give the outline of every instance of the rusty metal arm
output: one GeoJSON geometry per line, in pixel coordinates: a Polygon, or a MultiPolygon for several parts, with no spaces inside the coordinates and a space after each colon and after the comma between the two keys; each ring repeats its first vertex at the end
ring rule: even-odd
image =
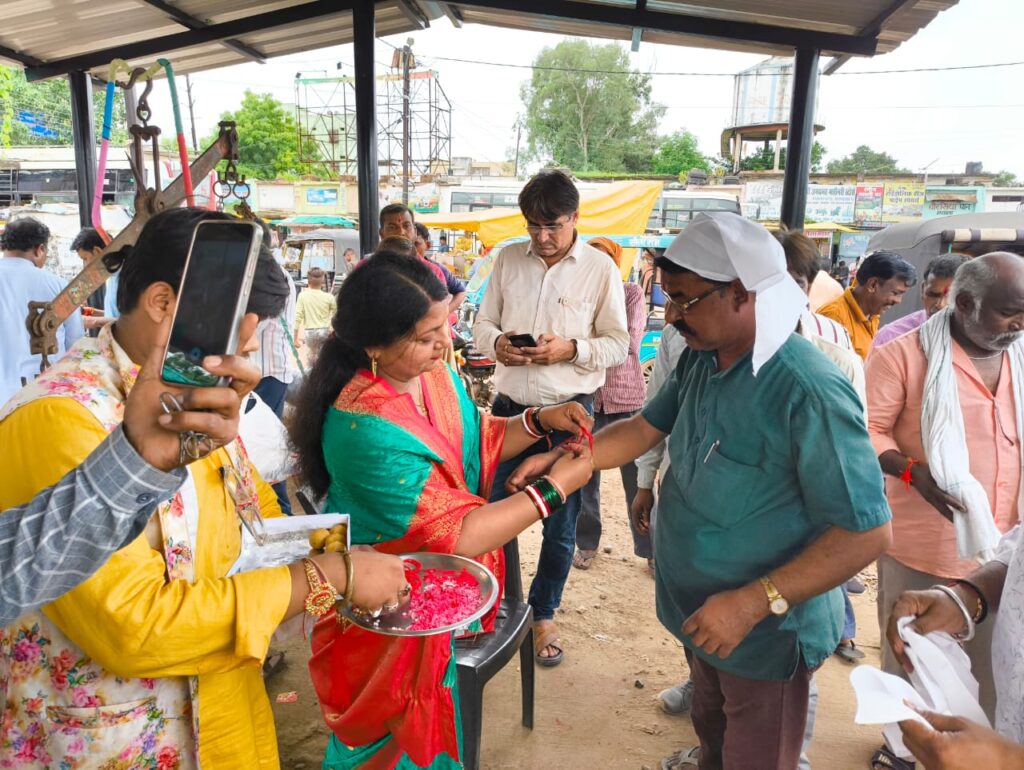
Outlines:
{"type": "MultiPolygon", "coordinates": [[[[30,302],[26,326],[29,332],[31,353],[43,355],[43,369],[47,364],[47,356],[56,355],[58,348],[56,334],[59,327],[78,307],[84,304],[88,296],[105,282],[111,274],[120,269],[120,263],[115,259],[105,261],[104,257],[136,241],[146,221],[160,211],[177,206],[185,199],[183,175],[179,175],[167,188],[159,191],[148,189],[138,191],[136,197],[136,212],[131,222],[106,247],[99,258],[93,260],[50,302],[30,302]]],[[[237,134],[234,122],[221,122],[219,138],[190,165],[193,180],[205,177],[225,158],[237,159],[237,134]]]]}

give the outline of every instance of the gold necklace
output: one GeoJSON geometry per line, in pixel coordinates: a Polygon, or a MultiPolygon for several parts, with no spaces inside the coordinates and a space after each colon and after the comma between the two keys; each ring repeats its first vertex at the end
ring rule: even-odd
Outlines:
{"type": "Polygon", "coordinates": [[[415,401],[417,408],[423,416],[429,419],[429,415],[427,407],[425,403],[425,398],[423,390],[422,380],[418,380],[417,397],[415,401]]]}

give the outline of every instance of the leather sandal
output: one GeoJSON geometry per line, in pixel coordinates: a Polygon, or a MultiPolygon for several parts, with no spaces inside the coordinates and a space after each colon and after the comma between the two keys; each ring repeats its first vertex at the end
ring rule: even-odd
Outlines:
{"type": "Polygon", "coordinates": [[[558,665],[563,661],[564,651],[560,643],[559,633],[554,620],[541,620],[534,623],[534,642],[535,660],[538,665],[544,667],[553,667],[558,665]],[[558,654],[553,655],[541,656],[540,653],[550,647],[556,649],[558,654]]]}
{"type": "Polygon", "coordinates": [[[844,660],[851,663],[856,663],[865,658],[865,653],[856,647],[853,639],[841,641],[835,650],[835,654],[844,660]]]}

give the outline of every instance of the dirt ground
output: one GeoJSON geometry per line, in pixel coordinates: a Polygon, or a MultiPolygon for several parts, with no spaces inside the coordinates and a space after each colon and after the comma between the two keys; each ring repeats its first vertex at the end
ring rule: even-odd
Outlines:
{"type": "MultiPolygon", "coordinates": [[[[656,694],[686,677],[686,666],[680,643],[660,626],[654,612],[653,583],[644,560],[634,558],[618,474],[605,474],[602,482],[604,531],[601,552],[589,571],[571,570],[558,617],[566,652],[564,662],[554,669],[536,669],[535,727],[531,732],[521,726],[518,656],[486,686],[481,761],[483,769],[520,768],[543,770],[558,768],[658,768],[661,758],[684,746],[697,745],[689,717],[668,716],[657,707],[656,694]]],[[[815,770],[861,770],[868,767],[868,758],[880,742],[878,728],[857,726],[852,720],[856,705],[848,677],[853,667],[834,657],[817,673],[821,696],[810,758],[815,770]]],[[[273,703],[279,693],[297,691],[297,702],[274,705],[282,765],[287,770],[319,769],[328,734],[306,672],[307,642],[296,640],[274,648],[286,650],[285,666],[266,682],[273,703]]],[[[858,620],[858,645],[868,654],[864,662],[878,666],[879,637],[875,615],[873,569],[861,576],[869,591],[853,598],[858,620]]],[[[539,525],[519,537],[525,583],[534,572],[540,540],[539,525]]]]}

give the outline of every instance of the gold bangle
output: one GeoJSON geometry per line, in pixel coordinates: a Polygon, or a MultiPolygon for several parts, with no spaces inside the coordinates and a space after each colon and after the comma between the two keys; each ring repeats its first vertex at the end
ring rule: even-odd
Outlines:
{"type": "Polygon", "coordinates": [[[322,579],[319,569],[310,559],[304,558],[302,562],[309,586],[310,591],[305,600],[304,605],[306,612],[318,618],[322,617],[330,612],[335,606],[337,599],[337,591],[329,581],[322,579]]]}
{"type": "Polygon", "coordinates": [[[350,551],[346,550],[341,553],[346,567],[346,586],[343,597],[343,606],[348,607],[352,606],[352,599],[354,587],[354,566],[352,560],[350,551]]]}

